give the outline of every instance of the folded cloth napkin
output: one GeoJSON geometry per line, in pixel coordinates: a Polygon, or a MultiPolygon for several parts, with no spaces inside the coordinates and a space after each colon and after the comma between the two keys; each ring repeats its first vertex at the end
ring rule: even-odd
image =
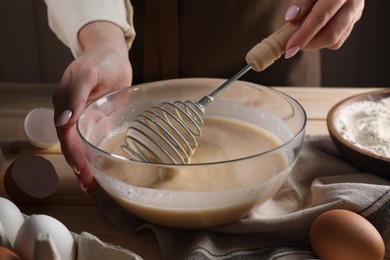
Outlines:
{"type": "MultiPolygon", "coordinates": [[[[76,256],[75,260],[122,260],[142,260],[141,257],[126,249],[107,243],[103,242],[93,235],[87,232],[83,232],[80,234],[72,233],[76,246],[76,256]]],[[[41,232],[36,239],[34,245],[34,251],[33,260],[65,260],[58,254],[57,246],[51,237],[47,234],[41,232]]]]}
{"type": "Polygon", "coordinates": [[[390,190],[389,181],[373,174],[361,172],[343,159],[328,136],[307,136],[298,161],[287,181],[272,199],[263,204],[258,206],[247,216],[238,221],[226,225],[205,230],[183,230],[164,227],[148,223],[135,217],[120,207],[101,190],[93,194],[102,212],[113,225],[126,232],[135,233],[146,228],[152,229],[157,236],[164,259],[312,259],[317,257],[311,248],[309,238],[309,230],[312,222],[321,213],[328,210],[338,208],[350,210],[358,213],[370,221],[379,231],[385,241],[386,251],[386,256],[390,258],[390,190]]]}

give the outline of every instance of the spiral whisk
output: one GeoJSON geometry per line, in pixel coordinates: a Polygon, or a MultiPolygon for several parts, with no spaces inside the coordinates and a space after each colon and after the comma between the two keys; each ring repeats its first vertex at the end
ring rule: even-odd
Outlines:
{"type": "Polygon", "coordinates": [[[287,23],[255,46],[247,53],[246,60],[248,64],[235,75],[211,93],[198,101],[184,101],[164,102],[145,111],[130,122],[125,139],[125,144],[121,145],[122,150],[129,156],[129,159],[144,162],[153,162],[171,164],[188,164],[198,144],[198,140],[202,135],[201,127],[204,123],[203,117],[205,113],[206,106],[213,101],[215,96],[234,82],[251,69],[258,71],[264,70],[283,54],[285,45],[288,39],[298,28],[298,24],[287,23]]]}
{"type": "Polygon", "coordinates": [[[204,114],[204,110],[197,102],[185,101],[186,102],[176,101],[172,103],[166,101],[159,106],[155,106],[149,110],[144,111],[143,114],[139,115],[133,120],[128,128],[127,136],[125,138],[126,145],[122,145],[122,150],[128,154],[130,159],[147,162],[152,162],[171,163],[175,164],[182,163],[189,163],[191,157],[198,144],[197,139],[202,135],[201,128],[204,122],[202,118],[204,114]]]}

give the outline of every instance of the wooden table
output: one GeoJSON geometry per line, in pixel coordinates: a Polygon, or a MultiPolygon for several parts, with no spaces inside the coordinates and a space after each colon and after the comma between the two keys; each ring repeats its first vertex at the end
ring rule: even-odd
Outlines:
{"type": "MultiPolygon", "coordinates": [[[[72,170],[67,164],[58,146],[47,149],[38,149],[29,144],[23,132],[23,121],[26,114],[32,109],[38,107],[52,107],[51,97],[56,85],[40,84],[9,84],[1,83],[0,88],[0,147],[7,158],[0,172],[0,196],[8,197],[4,189],[2,178],[7,167],[17,158],[25,154],[34,154],[39,155],[51,161],[56,169],[60,179],[60,186],[56,193],[42,204],[31,206],[18,205],[24,214],[45,214],[53,216],[62,222],[72,231],[78,233],[86,231],[96,236],[105,242],[117,245],[130,250],[146,259],[162,259],[157,240],[153,233],[148,231],[135,235],[124,233],[112,227],[100,213],[94,201],[91,196],[85,196],[80,189],[72,170]]],[[[308,115],[307,134],[314,135],[328,135],[325,118],[330,108],[337,102],[351,95],[374,90],[373,88],[321,88],[315,87],[311,88],[295,87],[276,87],[294,98],[303,105],[308,115]]]]}

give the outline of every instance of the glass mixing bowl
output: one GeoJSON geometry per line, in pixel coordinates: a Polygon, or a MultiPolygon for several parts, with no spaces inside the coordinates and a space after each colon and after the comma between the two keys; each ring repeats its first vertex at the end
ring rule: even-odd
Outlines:
{"type": "MultiPolygon", "coordinates": [[[[222,159],[214,154],[215,150],[199,143],[198,149],[203,155],[201,161],[178,165],[132,161],[119,152],[107,151],[102,145],[108,139],[112,140],[127,128],[129,122],[145,110],[164,101],[185,100],[197,101],[214,90],[225,81],[218,79],[203,79],[196,78],[159,81],[126,88],[109,94],[100,98],[87,106],[77,123],[78,132],[94,176],[101,187],[122,207],[137,216],[150,222],[171,227],[186,228],[203,228],[226,224],[246,216],[255,206],[264,202],[271,198],[285,182],[297,159],[303,143],[306,124],[306,114],[301,105],[288,95],[268,87],[242,81],[238,81],[217,96],[212,103],[207,106],[205,118],[220,118],[240,122],[245,126],[250,125],[260,129],[276,141],[266,149],[261,148],[262,138],[255,136],[245,142],[246,134],[240,134],[240,124],[236,127],[239,131],[237,135],[232,137],[221,136],[226,139],[217,140],[217,144],[228,143],[228,148],[221,148],[227,157],[222,159]]],[[[207,127],[208,120],[202,127],[207,127]]],[[[200,139],[207,138],[205,134],[200,139]]]]}

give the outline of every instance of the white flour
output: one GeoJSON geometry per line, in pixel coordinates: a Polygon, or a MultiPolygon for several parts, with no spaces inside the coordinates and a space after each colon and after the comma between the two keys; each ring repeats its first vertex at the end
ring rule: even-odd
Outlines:
{"type": "Polygon", "coordinates": [[[378,155],[390,158],[390,97],[389,97],[376,102],[372,101],[363,101],[355,102],[347,106],[340,111],[340,119],[338,127],[341,134],[344,138],[362,148],[372,152],[378,155]]]}

